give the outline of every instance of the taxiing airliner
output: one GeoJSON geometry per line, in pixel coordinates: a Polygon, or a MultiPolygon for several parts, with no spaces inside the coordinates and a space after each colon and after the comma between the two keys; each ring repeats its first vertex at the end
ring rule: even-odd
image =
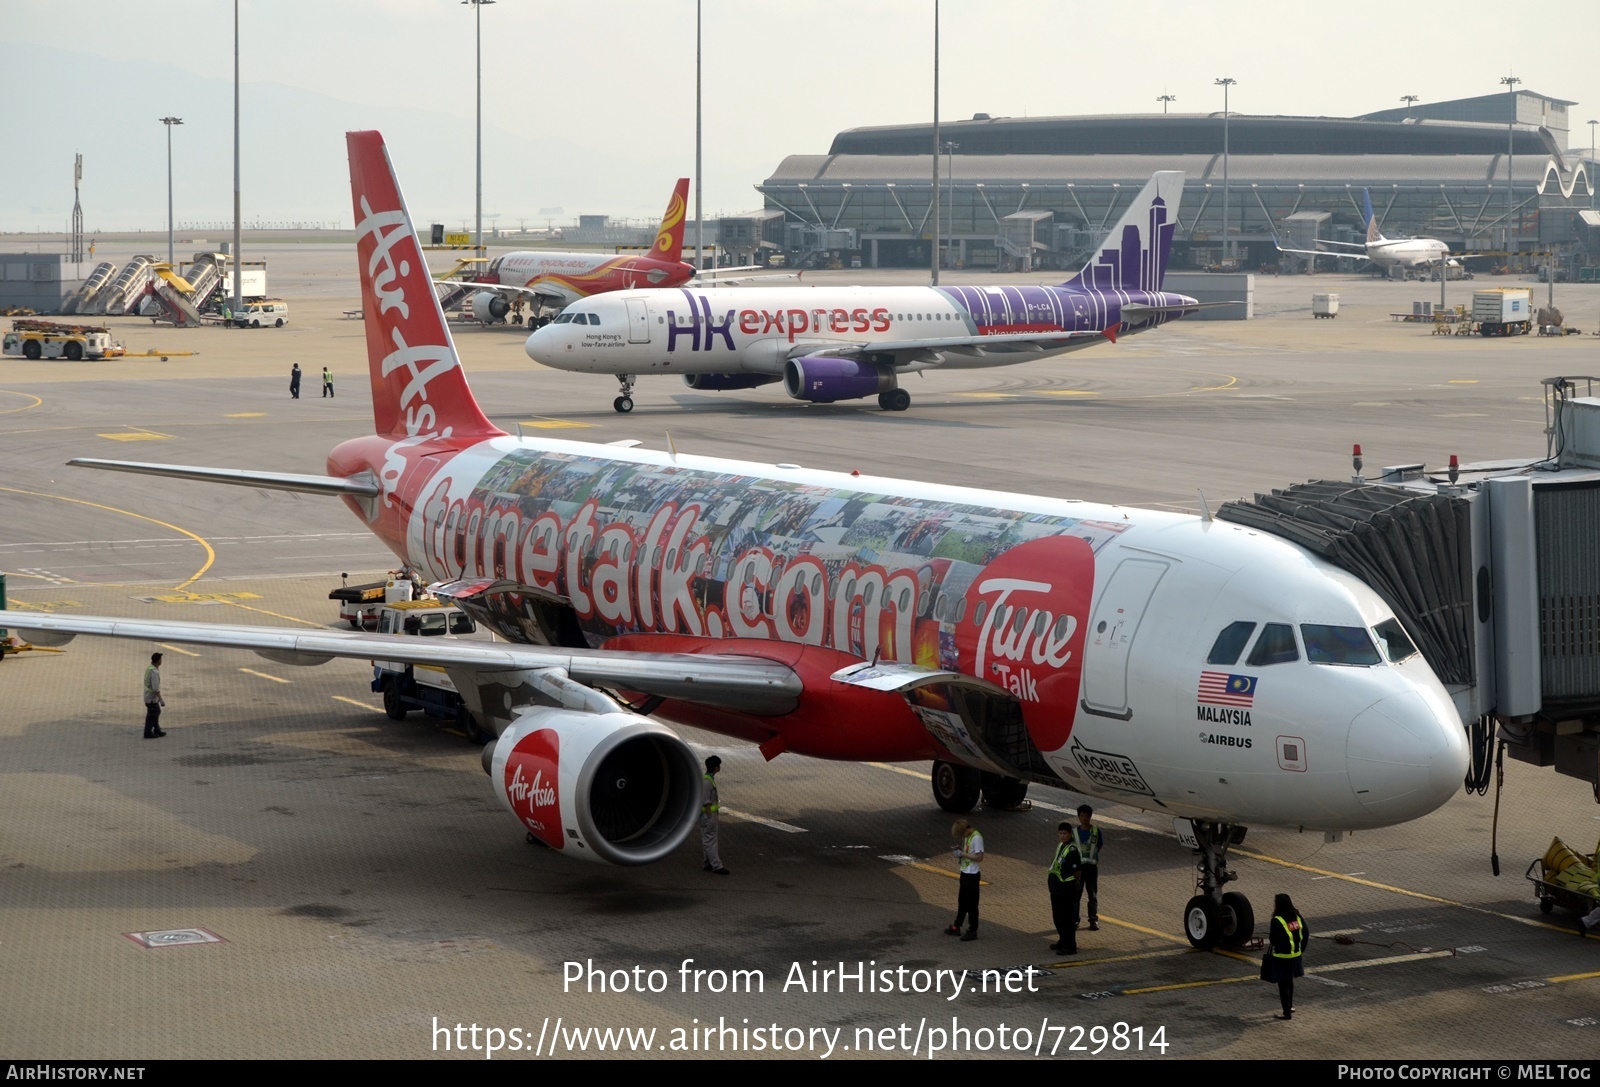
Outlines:
{"type": "Polygon", "coordinates": [[[517,251],[494,258],[474,282],[477,287],[463,302],[464,312],[484,325],[504,321],[510,314],[520,314],[520,303],[531,304],[534,315],[543,309],[560,309],[580,299],[607,292],[646,287],[674,287],[698,281],[728,284],[740,281],[727,275],[750,270],[746,267],[699,270],[682,259],[688,178],[679,178],[648,254],[607,256],[591,252],[517,251]]]}
{"type": "Polygon", "coordinates": [[[1142,331],[1201,308],[1194,298],[1162,291],[1183,185],[1183,173],[1169,170],[1153,175],[1097,252],[1072,280],[1057,286],[872,287],[791,287],[752,292],[692,288],[614,292],[571,307],[527,339],[526,352],[535,360],[558,370],[615,375],[621,388],[612,405],[619,413],[633,410],[632,388],[639,375],[676,374],[697,390],[747,389],[782,381],[790,398],[823,403],[876,396],[883,411],[905,411],[911,399],[898,378],[919,371],[983,369],[1040,359],[1142,331]]]}
{"type": "Polygon", "coordinates": [[[323,475],[92,460],[74,465],[341,497],[356,517],[447,597],[510,640],[492,644],[176,620],[0,612],[0,623],[43,645],[82,634],[239,648],[291,665],[371,657],[445,669],[492,740],[482,753],[494,790],[525,832],[562,856],[627,866],[662,860],[684,843],[699,815],[701,771],[693,751],[657,717],[753,742],[769,760],[788,752],[836,760],[932,761],[935,800],[948,811],[1017,805],[1034,782],[1172,814],[1199,847],[1199,880],[1182,916],[1195,946],[1239,946],[1255,928],[1250,900],[1229,889],[1228,851],[1250,824],[1334,831],[1389,826],[1431,813],[1453,795],[1467,767],[1466,735],[1446,692],[1389,608],[1369,586],[1291,542],[1224,522],[1167,512],[578,441],[508,436],[489,422],[470,392],[379,133],[351,132],[348,143],[376,430],[335,447],[323,475]]]}
{"type": "Polygon", "coordinates": [[[1326,239],[1319,244],[1345,247],[1357,251],[1306,250],[1283,248],[1274,234],[1274,243],[1279,252],[1320,257],[1370,261],[1373,265],[1386,271],[1395,267],[1413,269],[1437,266],[1442,262],[1452,267],[1459,267],[1459,261],[1452,258],[1447,244],[1437,239],[1421,237],[1392,239],[1384,236],[1379,228],[1368,191],[1363,189],[1363,200],[1367,229],[1366,240],[1362,243],[1339,242],[1326,239]]]}

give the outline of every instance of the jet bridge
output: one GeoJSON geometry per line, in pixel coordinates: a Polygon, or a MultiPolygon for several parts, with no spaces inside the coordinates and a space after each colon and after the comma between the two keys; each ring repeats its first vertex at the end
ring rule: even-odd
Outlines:
{"type": "Polygon", "coordinates": [[[1468,465],[1431,473],[1421,464],[1384,467],[1375,479],[1364,478],[1358,450],[1349,482],[1311,481],[1222,506],[1217,517],[1297,542],[1363,580],[1389,603],[1452,696],[1480,751],[1475,771],[1487,783],[1487,749],[1496,732],[1513,757],[1591,782],[1600,800],[1600,397],[1600,376],[1544,379],[1547,448],[1542,458],[1468,465]]]}

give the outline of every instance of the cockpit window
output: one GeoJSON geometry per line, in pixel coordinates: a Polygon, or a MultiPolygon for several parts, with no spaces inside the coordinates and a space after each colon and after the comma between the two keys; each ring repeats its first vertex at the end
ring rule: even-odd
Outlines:
{"type": "Polygon", "coordinates": [[[569,323],[573,321],[573,315],[568,313],[563,312],[555,317],[551,323],[559,325],[569,323]]]}
{"type": "Polygon", "coordinates": [[[1207,657],[1207,663],[1217,665],[1233,665],[1237,662],[1257,624],[1249,621],[1237,621],[1230,624],[1219,634],[1207,657]]]}
{"type": "Polygon", "coordinates": [[[592,326],[597,326],[601,325],[601,320],[599,314],[595,313],[590,313],[588,316],[588,324],[592,326]]]}
{"type": "Polygon", "coordinates": [[[1270,623],[1265,625],[1248,659],[1248,665],[1258,667],[1290,662],[1298,660],[1298,649],[1295,641],[1292,627],[1287,624],[1270,623]]]}
{"type": "Polygon", "coordinates": [[[1380,664],[1381,658],[1366,629],[1361,627],[1312,624],[1301,624],[1301,632],[1305,645],[1307,658],[1311,663],[1356,666],[1370,666],[1380,664]]]}
{"type": "Polygon", "coordinates": [[[1375,629],[1386,656],[1391,663],[1398,663],[1417,653],[1416,648],[1407,635],[1398,620],[1391,618],[1377,625],[1375,629]]]}

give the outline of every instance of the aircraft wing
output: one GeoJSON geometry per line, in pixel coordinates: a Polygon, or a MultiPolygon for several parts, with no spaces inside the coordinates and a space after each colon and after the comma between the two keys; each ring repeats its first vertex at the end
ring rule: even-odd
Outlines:
{"type": "Polygon", "coordinates": [[[892,341],[845,343],[837,341],[798,341],[788,350],[788,357],[823,356],[862,358],[887,354],[895,356],[894,365],[905,365],[915,361],[935,363],[942,361],[941,351],[983,355],[1044,352],[1087,340],[1106,339],[1114,343],[1121,325],[1114,325],[1105,330],[1066,331],[1060,330],[1040,332],[938,337],[892,341]]]}
{"type": "Polygon", "coordinates": [[[552,285],[542,283],[532,286],[519,286],[501,283],[473,283],[469,281],[447,280],[435,280],[436,285],[462,285],[485,291],[524,296],[536,300],[556,302],[564,306],[576,300],[581,296],[552,285]]]}
{"type": "MultiPolygon", "coordinates": [[[[786,272],[766,272],[757,275],[737,276],[725,276],[705,274],[699,274],[691,281],[697,284],[707,286],[726,286],[766,279],[792,279],[797,280],[802,278],[802,269],[786,272]]],[[[728,271],[745,271],[761,267],[751,265],[749,269],[742,268],[732,269],[717,269],[717,273],[728,271]]]]}
{"type": "Polygon", "coordinates": [[[1363,246],[1363,251],[1356,253],[1345,253],[1326,250],[1307,250],[1287,248],[1275,242],[1275,247],[1279,252],[1294,254],[1337,258],[1343,259],[1366,260],[1370,259],[1363,246]]]}
{"type": "Polygon", "coordinates": [[[79,634],[249,650],[281,664],[314,665],[336,658],[377,659],[481,673],[558,670],[585,685],[621,689],[759,715],[781,715],[795,709],[804,684],[788,665],[756,657],[716,654],[656,653],[546,647],[503,642],[483,643],[418,637],[247,625],[210,624],[183,620],[140,619],[50,614],[13,610],[0,612],[0,623],[36,645],[63,645],[79,634]]]}

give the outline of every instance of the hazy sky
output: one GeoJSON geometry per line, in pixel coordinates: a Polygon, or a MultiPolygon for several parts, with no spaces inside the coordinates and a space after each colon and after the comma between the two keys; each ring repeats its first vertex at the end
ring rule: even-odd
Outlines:
{"type": "MultiPolygon", "coordinates": [[[[1573,143],[1588,144],[1587,119],[1600,110],[1600,72],[1587,29],[1540,11],[1481,0],[1440,5],[1318,0],[942,0],[942,118],[1153,111],[1162,92],[1176,94],[1175,112],[1220,110],[1219,75],[1236,78],[1230,101],[1235,112],[1348,115],[1399,105],[1403,93],[1436,100],[1500,91],[1499,77],[1516,73],[1526,89],[1573,100],[1573,143]]],[[[185,118],[174,132],[175,198],[179,223],[232,222],[232,7],[230,0],[0,0],[0,98],[5,104],[0,230],[63,230],[70,214],[72,155],[85,155],[83,206],[90,231],[165,226],[165,114],[185,118]]],[[[473,213],[474,11],[456,0],[241,0],[244,220],[351,222],[343,130],[374,127],[384,131],[416,219],[461,224],[473,213]]],[[[659,217],[674,178],[694,172],[694,0],[501,0],[483,9],[484,213],[509,225],[592,212],[659,217]]],[[[932,0],[704,0],[705,213],[759,207],[754,189],[788,153],[824,153],[840,128],[926,120],[931,114],[932,0]]],[[[1567,6],[1576,21],[1587,6],[1567,6]]]]}

